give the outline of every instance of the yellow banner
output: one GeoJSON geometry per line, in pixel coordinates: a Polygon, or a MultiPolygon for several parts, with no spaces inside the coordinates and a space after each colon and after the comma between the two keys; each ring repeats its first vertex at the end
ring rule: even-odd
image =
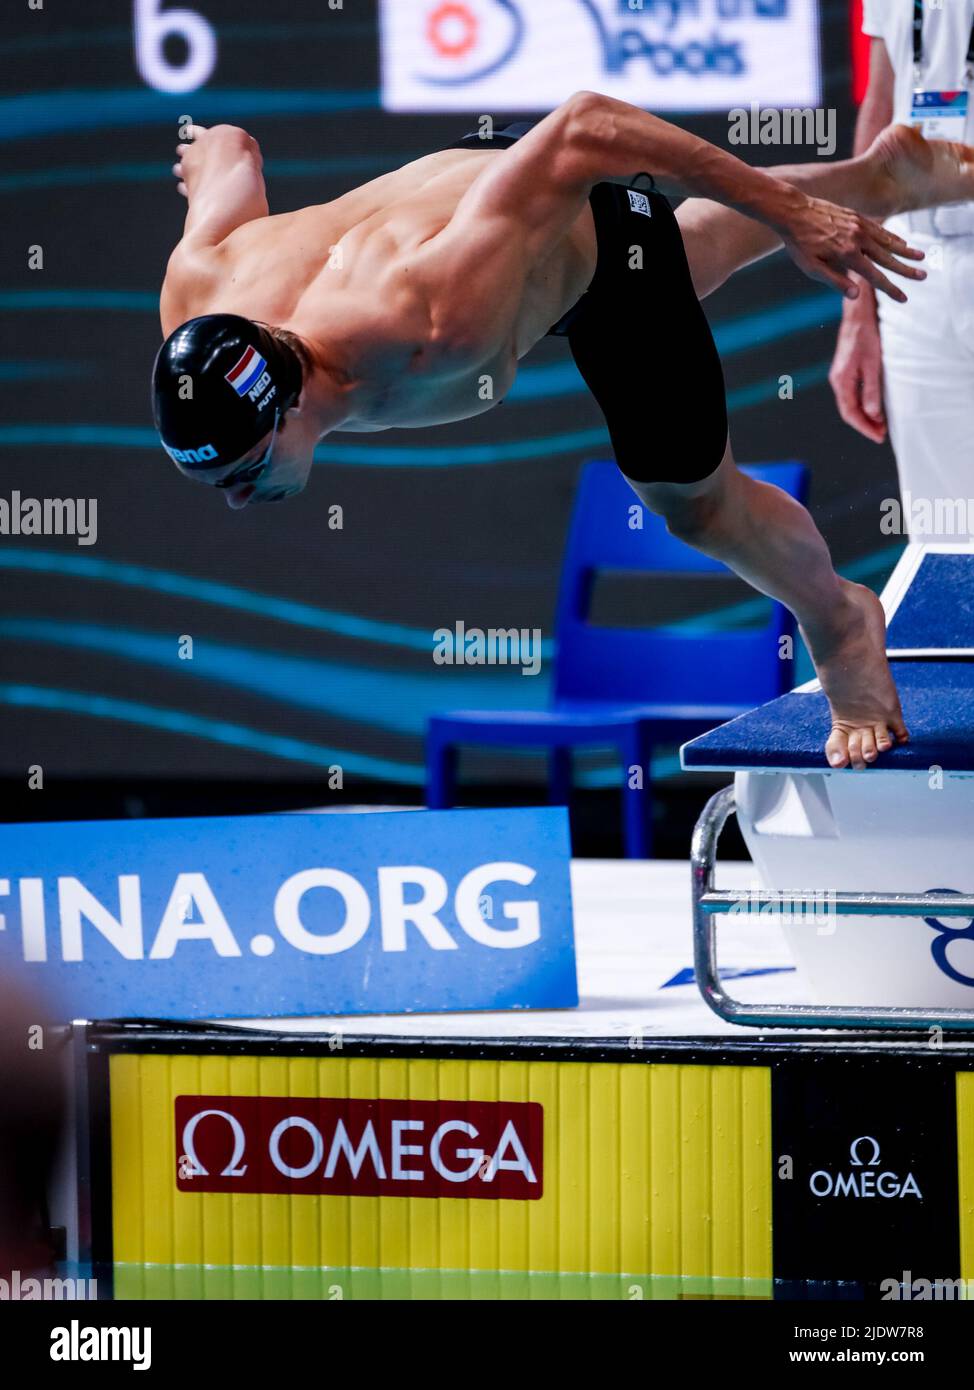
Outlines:
{"type": "Polygon", "coordinates": [[[510,1297],[771,1297],[771,1070],[763,1067],[652,1064],[379,1058],[116,1054],[111,1060],[113,1227],[118,1297],[510,1297]],[[533,1102],[543,1108],[543,1195],[537,1200],[474,1200],[470,1198],[179,1191],[177,1187],[176,1097],[255,1097],[458,1102],[533,1102]]]}

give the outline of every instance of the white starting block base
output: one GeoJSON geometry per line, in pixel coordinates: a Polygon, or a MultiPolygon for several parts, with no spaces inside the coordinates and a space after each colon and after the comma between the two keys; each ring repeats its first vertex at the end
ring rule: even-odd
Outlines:
{"type": "MultiPolygon", "coordinates": [[[[703,1003],[692,976],[691,890],[687,861],[577,861],[571,865],[580,1004],[573,1010],[425,1014],[255,1020],[240,1021],[245,1026],[288,1033],[341,1031],[361,1035],[443,1038],[633,1038],[669,1037],[729,1035],[758,1032],[722,1021],[703,1003]],[[679,975],[686,983],[668,984],[679,975]]],[[[733,978],[736,994],[747,1002],[805,1002],[787,946],[777,923],[766,918],[731,919],[721,926],[720,966],[733,978]]],[[[729,862],[720,867],[721,885],[746,890],[756,884],[757,872],[751,863],[729,862]]]]}
{"type": "MultiPolygon", "coordinates": [[[[971,1011],[974,1007],[974,917],[924,915],[924,903],[911,905],[912,915],[858,916],[877,896],[974,893],[974,542],[907,546],[883,593],[889,651],[911,736],[908,743],[886,752],[867,771],[829,770],[822,751],[829,726],[828,706],[815,681],[688,743],[683,750],[684,767],[735,773],[734,795],[740,828],[764,888],[785,897],[777,913],[814,1003],[839,1007],[971,1011]],[[786,917],[788,894],[823,894],[812,921],[786,917]],[[829,895],[856,896],[857,916],[829,913],[829,895]]],[[[717,864],[716,889],[727,887],[717,864]]]]}
{"type": "MultiPolygon", "coordinates": [[[[870,771],[862,774],[737,773],[734,784],[738,821],[764,886],[784,894],[801,890],[822,893],[822,912],[812,921],[780,917],[782,930],[813,1001],[835,1004],[970,1008],[974,1002],[974,933],[963,920],[892,917],[843,917],[829,913],[828,892],[857,889],[889,893],[970,892],[974,881],[974,845],[963,854],[959,837],[974,815],[974,779],[952,775],[940,779],[928,772],[902,772],[889,779],[870,771]],[[934,946],[951,969],[971,982],[952,979],[932,955],[934,946]]],[[[718,883],[729,876],[718,866],[718,883]]]]}

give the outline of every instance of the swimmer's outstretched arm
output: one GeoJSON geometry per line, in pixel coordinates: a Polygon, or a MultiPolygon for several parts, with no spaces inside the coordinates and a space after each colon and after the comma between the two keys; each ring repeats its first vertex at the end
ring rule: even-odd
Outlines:
{"type": "Polygon", "coordinates": [[[213,272],[214,251],[236,228],[269,215],[260,150],[256,141],[240,128],[224,125],[208,129],[197,125],[190,128],[191,141],[177,146],[177,161],[173,168],[178,190],[189,202],[183,237],[170,257],[160,299],[160,319],[164,338],[189,317],[191,300],[187,298],[187,286],[200,286],[213,272]]]}
{"type": "Polygon", "coordinates": [[[663,192],[708,198],[757,220],[773,230],[801,270],[854,298],[859,292],[851,271],[898,301],[906,296],[884,276],[881,267],[910,277],[912,271],[895,257],[921,258],[906,243],[865,216],[808,194],[764,170],[752,168],[727,152],[640,109],[600,94],[580,91],[533,128],[492,167],[485,170],[465,194],[449,227],[458,238],[476,236],[479,224],[505,210],[525,250],[543,254],[570,228],[595,183],[630,179],[642,171],[650,172],[663,192]]]}
{"type": "Polygon", "coordinates": [[[218,244],[241,225],[270,215],[263,175],[263,159],[258,144],[247,132],[237,127],[222,125],[207,129],[196,125],[190,128],[191,141],[177,146],[178,159],[173,169],[179,192],[188,199],[189,205],[183,239],[201,246],[218,244]]]}
{"type": "MultiPolygon", "coordinates": [[[[891,125],[880,131],[867,150],[849,160],[828,162],[816,160],[799,165],[773,167],[774,176],[817,198],[827,198],[878,220],[909,210],[974,200],[974,146],[939,140],[927,140],[917,131],[905,125],[891,125]]],[[[690,197],[676,211],[698,296],[708,295],[738,269],[779,249],[783,241],[772,229],[711,200],[690,197]]]]}

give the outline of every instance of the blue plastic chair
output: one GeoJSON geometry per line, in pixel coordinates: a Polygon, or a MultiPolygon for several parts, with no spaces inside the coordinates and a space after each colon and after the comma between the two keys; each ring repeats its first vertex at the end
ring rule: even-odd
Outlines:
{"type": "MultiPolygon", "coordinates": [[[[729,575],[729,569],[672,537],[661,519],[643,507],[641,529],[632,529],[630,519],[639,501],[613,462],[596,461],[583,468],[568,535],[556,612],[557,651],[552,706],[545,710],[459,710],[430,717],[427,735],[427,805],[433,809],[456,805],[456,754],[460,744],[550,750],[549,801],[567,805],[570,790],[572,749],[582,746],[615,747],[623,759],[624,840],[627,857],[646,858],[652,854],[651,756],[655,744],[683,742],[784,693],[792,684],[793,663],[781,658],[780,638],[795,635],[795,620],[780,603],[769,603],[769,621],[757,631],[703,631],[700,621],[687,628],[629,628],[594,626],[586,620],[595,576],[599,571],[636,571],[671,576],[729,575]],[[629,767],[642,768],[642,787],[630,788],[629,767]]],[[[808,469],[796,461],[745,467],[749,476],[775,484],[798,501],[805,501],[808,469]]]]}

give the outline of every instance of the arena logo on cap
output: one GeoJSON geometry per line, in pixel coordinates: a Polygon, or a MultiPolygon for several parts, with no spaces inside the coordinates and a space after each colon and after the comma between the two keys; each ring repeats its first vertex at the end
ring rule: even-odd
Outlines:
{"type": "Polygon", "coordinates": [[[543,1105],[534,1102],[208,1096],[183,1096],[175,1099],[176,1167],[177,1189],[182,1192],[295,1193],[342,1196],[411,1196],[537,1201],[543,1194],[543,1105]]]}
{"type": "Polygon", "coordinates": [[[163,448],[174,461],[182,464],[215,461],[219,460],[219,451],[211,444],[202,445],[194,449],[179,450],[167,445],[163,440],[163,448]]]}

